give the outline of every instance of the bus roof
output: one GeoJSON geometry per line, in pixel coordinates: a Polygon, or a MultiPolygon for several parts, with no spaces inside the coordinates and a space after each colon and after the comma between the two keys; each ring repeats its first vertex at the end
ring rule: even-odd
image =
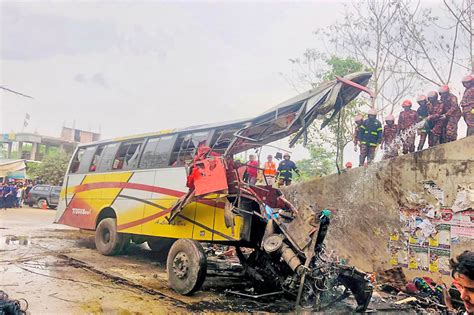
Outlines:
{"type": "MultiPolygon", "coordinates": [[[[211,124],[205,124],[192,126],[184,128],[171,129],[128,136],[120,137],[81,144],[77,147],[83,147],[100,144],[117,142],[127,140],[164,135],[213,129],[221,129],[225,127],[239,126],[242,128],[253,123],[260,121],[266,117],[270,117],[288,110],[292,111],[301,107],[304,101],[327,94],[333,90],[337,86],[341,86],[335,92],[335,96],[339,95],[342,84],[335,80],[323,82],[318,86],[299,94],[269,109],[256,117],[211,124]]],[[[359,83],[365,86],[370,78],[372,73],[364,72],[358,72],[346,76],[345,78],[354,82],[359,83]]],[[[352,93],[344,102],[345,103],[354,98],[360,91],[358,90],[352,93]]],[[[334,102],[329,102],[328,110],[335,106],[334,102]]],[[[344,89],[349,90],[353,88],[347,87],[344,89]]],[[[346,104],[341,104],[340,107],[344,106],[346,104]]]]}

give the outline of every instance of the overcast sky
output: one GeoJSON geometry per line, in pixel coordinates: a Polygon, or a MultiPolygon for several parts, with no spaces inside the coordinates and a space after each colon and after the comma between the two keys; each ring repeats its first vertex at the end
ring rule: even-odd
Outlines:
{"type": "Polygon", "coordinates": [[[292,67],[288,59],[300,56],[305,49],[318,46],[312,31],[330,24],[340,17],[343,9],[339,1],[316,1],[311,3],[253,2],[189,2],[171,3],[150,1],[106,2],[23,2],[1,1],[1,85],[34,96],[34,101],[10,93],[0,92],[0,132],[21,132],[25,112],[31,115],[29,126],[24,130],[58,137],[62,125],[72,126],[74,120],[77,128],[101,132],[104,138],[251,117],[297,94],[279,73],[288,73],[292,67]]]}
{"type": "Polygon", "coordinates": [[[25,113],[30,113],[31,121],[27,130],[58,136],[63,122],[70,127],[74,119],[77,127],[96,131],[100,128],[104,137],[108,137],[248,117],[259,113],[294,95],[294,91],[278,73],[290,70],[288,59],[299,55],[314,42],[313,29],[330,24],[334,19],[327,6],[336,14],[341,7],[333,2],[303,3],[168,3],[148,2],[130,3],[74,3],[70,2],[26,3],[2,2],[2,14],[1,81],[3,85],[33,96],[34,101],[2,92],[2,132],[20,131],[25,113]]]}

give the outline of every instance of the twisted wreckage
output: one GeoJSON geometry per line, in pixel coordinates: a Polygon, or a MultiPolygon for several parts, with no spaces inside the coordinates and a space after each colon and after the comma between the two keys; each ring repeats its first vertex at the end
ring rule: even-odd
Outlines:
{"type": "MultiPolygon", "coordinates": [[[[324,119],[322,127],[337,116],[341,109],[363,91],[372,95],[366,87],[371,73],[355,73],[323,84],[291,99],[253,119],[229,124],[228,132],[221,126],[220,136],[212,144],[200,143],[188,173],[187,186],[190,190],[172,206],[168,220],[171,224],[189,204],[203,200],[224,196],[224,214],[226,227],[237,230],[240,235],[236,241],[217,241],[236,247],[236,252],[247,276],[252,280],[256,288],[266,291],[279,290],[296,299],[297,306],[312,307],[317,310],[353,294],[358,304],[357,311],[366,310],[372,294],[372,287],[366,274],[332,259],[325,249],[324,241],[330,220],[329,210],[312,211],[310,215],[304,214],[287,201],[279,190],[269,185],[247,185],[242,178],[245,167],[233,159],[234,154],[250,149],[257,148],[293,134],[292,145],[302,137],[306,140],[306,128],[316,119],[324,119]],[[253,248],[250,254],[241,252],[241,247],[253,248]],[[237,216],[241,223],[236,227],[237,216]]],[[[167,266],[170,286],[179,293],[190,294],[200,288],[206,273],[206,258],[198,242],[189,239],[175,241],[168,255],[167,266]]]]}

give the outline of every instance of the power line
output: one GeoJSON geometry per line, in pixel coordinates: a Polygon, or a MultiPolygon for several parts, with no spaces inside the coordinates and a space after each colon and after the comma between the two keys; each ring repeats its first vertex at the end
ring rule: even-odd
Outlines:
{"type": "Polygon", "coordinates": [[[21,93],[10,89],[3,86],[0,86],[0,88],[9,92],[25,97],[33,99],[33,97],[28,95],[24,94],[21,93]]]}

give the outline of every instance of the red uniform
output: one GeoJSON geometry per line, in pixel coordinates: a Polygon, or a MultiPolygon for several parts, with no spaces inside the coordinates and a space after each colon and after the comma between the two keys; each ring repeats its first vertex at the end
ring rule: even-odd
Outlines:
{"type": "Polygon", "coordinates": [[[458,123],[462,115],[461,111],[458,105],[457,97],[450,93],[448,98],[446,100],[442,100],[446,117],[445,140],[447,142],[455,141],[457,139],[457,135],[458,123]]]}
{"type": "Polygon", "coordinates": [[[446,120],[443,116],[445,112],[443,103],[439,101],[434,102],[436,103],[430,103],[429,110],[430,115],[429,119],[432,124],[431,133],[428,135],[430,136],[429,143],[430,147],[440,144],[440,140],[443,132],[445,121],[446,120]]]}
{"type": "Polygon", "coordinates": [[[410,109],[402,111],[399,115],[398,124],[398,132],[403,133],[402,138],[403,150],[403,154],[407,154],[407,153],[415,151],[415,140],[416,130],[413,129],[413,127],[418,121],[418,115],[416,111],[410,109]]]}
{"type": "Polygon", "coordinates": [[[397,134],[398,130],[398,126],[395,124],[385,124],[382,136],[382,141],[384,148],[384,152],[383,159],[389,159],[398,156],[398,146],[396,142],[395,141],[397,134]]]}
{"type": "Polygon", "coordinates": [[[469,136],[474,135],[474,86],[465,89],[465,91],[463,97],[460,104],[462,109],[462,115],[466,123],[467,127],[467,136],[469,136]]]}

